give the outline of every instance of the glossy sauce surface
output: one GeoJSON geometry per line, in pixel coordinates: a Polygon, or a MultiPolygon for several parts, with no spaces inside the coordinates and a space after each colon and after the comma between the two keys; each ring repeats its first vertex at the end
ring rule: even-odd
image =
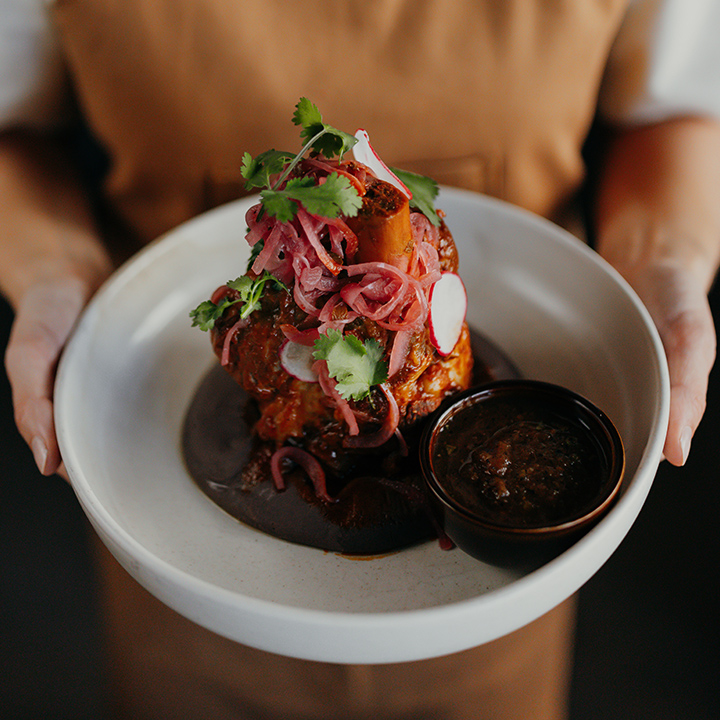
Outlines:
{"type": "Polygon", "coordinates": [[[563,521],[582,515],[596,500],[608,471],[608,461],[604,451],[588,429],[579,419],[557,411],[552,405],[524,398],[522,402],[509,398],[491,396],[479,403],[461,408],[441,427],[433,444],[432,457],[433,469],[448,496],[467,511],[492,524],[519,527],[538,527],[563,521]]]}

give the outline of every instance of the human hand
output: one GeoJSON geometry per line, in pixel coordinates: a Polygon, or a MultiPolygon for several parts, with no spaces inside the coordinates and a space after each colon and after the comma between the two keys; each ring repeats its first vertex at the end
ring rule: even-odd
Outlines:
{"type": "Polygon", "coordinates": [[[669,424],[664,449],[665,458],[674,465],[683,465],[688,456],[691,439],[704,413],[709,374],[715,359],[716,337],[707,295],[720,263],[720,122],[708,118],[681,117],[656,124],[614,130],[604,148],[595,212],[597,249],[632,285],[648,309],[657,327],[667,355],[671,388],[669,424]]]}
{"type": "Polygon", "coordinates": [[[691,439],[704,414],[709,373],[715,361],[716,339],[714,325],[705,288],[707,282],[680,263],[658,262],[635,267],[626,277],[645,304],[657,327],[665,349],[668,363],[671,389],[669,422],[664,448],[664,457],[674,465],[684,465],[690,450],[691,439]]]}
{"type": "Polygon", "coordinates": [[[77,278],[68,275],[48,279],[30,286],[17,304],[15,317],[5,355],[6,369],[11,386],[16,424],[21,434],[32,450],[37,466],[45,476],[58,472],[65,477],[56,436],[53,414],[53,388],[57,362],[73,328],[89,296],[87,286],[77,278]]]}
{"type": "Polygon", "coordinates": [[[113,262],[96,228],[91,207],[72,155],[59,138],[21,131],[0,133],[0,289],[16,313],[5,356],[6,368],[12,391],[15,420],[20,432],[31,448],[40,471],[47,475],[63,471],[54,425],[52,397],[57,361],[76,321],[90,297],[112,271],[113,262]]]}

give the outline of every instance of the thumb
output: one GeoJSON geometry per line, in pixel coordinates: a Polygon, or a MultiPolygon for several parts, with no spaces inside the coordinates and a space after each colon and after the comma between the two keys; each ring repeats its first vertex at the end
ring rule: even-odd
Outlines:
{"type": "Polygon", "coordinates": [[[21,434],[30,447],[40,471],[47,475],[55,473],[61,462],[53,418],[52,393],[58,358],[86,302],[87,292],[81,282],[66,278],[31,287],[19,302],[5,356],[5,364],[12,391],[15,420],[21,434]]]}

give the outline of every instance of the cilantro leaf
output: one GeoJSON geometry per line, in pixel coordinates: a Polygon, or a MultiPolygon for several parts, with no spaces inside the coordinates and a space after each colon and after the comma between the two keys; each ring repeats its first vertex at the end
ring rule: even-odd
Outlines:
{"type": "Polygon", "coordinates": [[[339,331],[331,329],[325,334],[321,334],[314,344],[313,357],[317,360],[326,360],[329,375],[337,381],[335,388],[344,400],[360,400],[368,395],[372,386],[380,384],[387,379],[387,364],[382,360],[383,350],[377,340],[369,339],[363,343],[352,334],[344,336],[339,331]]]}
{"type": "Polygon", "coordinates": [[[441,220],[434,206],[434,202],[438,194],[438,185],[433,179],[414,173],[404,170],[394,168],[390,168],[395,175],[403,182],[410,191],[412,195],[410,205],[424,214],[435,227],[441,225],[441,220]]]}
{"type": "Polygon", "coordinates": [[[241,169],[241,175],[246,181],[245,185],[248,190],[261,187],[266,187],[270,185],[270,177],[283,171],[293,158],[293,154],[286,152],[272,149],[262,153],[254,159],[248,152],[244,153],[241,169]]]}
{"type": "Polygon", "coordinates": [[[260,306],[260,299],[267,281],[272,281],[278,287],[288,290],[287,286],[266,270],[262,275],[254,279],[246,275],[227,282],[227,286],[239,292],[239,297],[232,299],[226,296],[216,304],[209,300],[204,301],[189,313],[192,320],[192,327],[198,326],[204,332],[212,329],[228,307],[240,302],[245,303],[238,316],[243,320],[260,306]]]}
{"type": "Polygon", "coordinates": [[[305,128],[300,136],[308,138],[314,135],[323,126],[322,116],[317,106],[306,97],[302,97],[296,105],[292,120],[294,124],[305,128]],[[316,128],[315,132],[311,132],[306,137],[306,132],[311,128],[316,128]]]}
{"type": "Polygon", "coordinates": [[[203,331],[211,330],[222,315],[224,311],[231,303],[226,299],[216,305],[213,301],[207,300],[201,303],[193,310],[189,314],[192,321],[192,327],[198,327],[203,331]]]}
{"type": "Polygon", "coordinates": [[[296,201],[298,196],[303,194],[302,190],[307,190],[315,186],[315,180],[310,177],[290,179],[283,189],[267,189],[260,192],[263,207],[268,214],[275,217],[281,222],[290,222],[297,212],[298,206],[296,201]]]}
{"type": "Polygon", "coordinates": [[[276,278],[269,272],[266,269],[261,276],[253,279],[247,275],[242,276],[233,281],[230,281],[226,284],[231,288],[239,292],[241,301],[245,303],[239,314],[241,319],[245,318],[255,310],[260,307],[260,299],[264,290],[265,285],[269,281],[273,282],[276,287],[289,291],[287,286],[281,281],[276,278]]]}
{"type": "Polygon", "coordinates": [[[239,277],[232,281],[228,281],[227,286],[237,291],[241,297],[234,302],[243,302],[244,304],[240,311],[240,319],[245,318],[261,305],[259,301],[266,281],[272,278],[268,271],[265,271],[262,276],[254,279],[247,275],[239,277]]]}
{"type": "Polygon", "coordinates": [[[289,180],[283,189],[268,189],[261,192],[263,206],[268,213],[282,222],[288,222],[296,215],[298,202],[309,212],[327,218],[334,218],[341,214],[348,216],[356,216],[362,204],[362,200],[348,178],[332,172],[322,184],[317,184],[312,177],[296,178],[289,180]]]}
{"type": "Polygon", "coordinates": [[[340,214],[353,217],[357,214],[362,205],[362,199],[355,188],[346,176],[335,173],[331,173],[322,184],[316,185],[310,190],[297,197],[310,213],[330,218],[335,217],[340,214]]]}
{"type": "MultiPolygon", "coordinates": [[[[311,149],[329,158],[336,156],[341,156],[358,142],[354,136],[337,129],[323,122],[319,109],[307,97],[303,97],[297,104],[293,117],[293,123],[302,127],[301,137],[311,149]]],[[[303,148],[303,155],[307,148],[303,148]]]]}
{"type": "Polygon", "coordinates": [[[301,138],[307,142],[297,155],[272,149],[253,158],[248,152],[243,155],[241,173],[246,182],[246,189],[265,188],[260,192],[263,211],[283,222],[290,222],[295,216],[300,203],[310,212],[323,217],[334,218],[340,214],[355,216],[362,204],[362,200],[348,179],[336,173],[329,175],[321,185],[309,177],[288,179],[305,154],[311,150],[330,158],[336,155],[341,156],[358,142],[355,137],[324,123],[317,107],[304,96],[297,104],[293,117],[293,123],[302,127],[301,138]],[[278,176],[272,185],[271,176],[278,176]]]}

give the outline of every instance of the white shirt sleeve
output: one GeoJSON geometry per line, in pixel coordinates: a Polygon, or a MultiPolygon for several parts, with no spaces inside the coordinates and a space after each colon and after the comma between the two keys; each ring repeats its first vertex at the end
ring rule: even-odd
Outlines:
{"type": "Polygon", "coordinates": [[[0,0],[0,129],[20,126],[46,128],[57,126],[67,118],[67,88],[63,58],[50,18],[46,0],[0,0]]]}
{"type": "Polygon", "coordinates": [[[639,124],[655,122],[682,115],[702,115],[720,118],[720,0],[632,0],[611,52],[599,99],[599,109],[602,116],[611,122],[623,124],[639,124]]]}

